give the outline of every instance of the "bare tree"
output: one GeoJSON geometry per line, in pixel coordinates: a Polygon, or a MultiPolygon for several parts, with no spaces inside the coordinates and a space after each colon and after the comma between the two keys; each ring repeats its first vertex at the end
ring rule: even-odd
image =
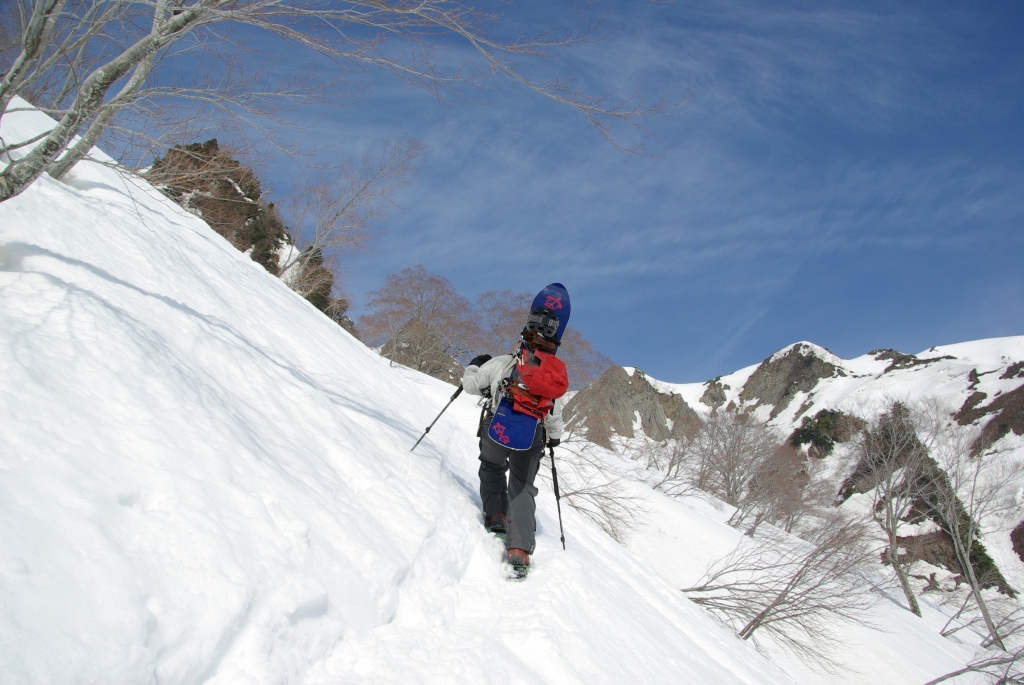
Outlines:
{"type": "Polygon", "coordinates": [[[532,38],[494,39],[483,28],[498,15],[474,9],[458,0],[349,0],[333,3],[304,0],[115,0],[101,3],[76,0],[15,0],[21,50],[12,51],[0,84],[0,116],[9,112],[13,97],[44,85],[53,92],[48,113],[58,119],[55,127],[33,139],[0,143],[7,166],[0,174],[0,202],[15,196],[43,173],[60,177],[85,155],[125,109],[147,97],[178,97],[187,93],[195,102],[205,102],[245,120],[259,114],[245,100],[269,94],[294,99],[325,92],[315,77],[297,84],[279,83],[268,86],[256,78],[250,91],[233,98],[214,86],[217,80],[177,83],[168,88],[153,74],[163,60],[207,54],[227,61],[242,49],[243,41],[234,39],[230,31],[240,25],[322,56],[340,74],[348,66],[382,68],[439,96],[489,74],[501,74],[538,94],[574,108],[621,150],[614,124],[622,121],[642,129],[637,116],[663,112],[664,101],[647,106],[642,99],[587,95],[563,78],[535,82],[515,60],[527,57],[545,57],[562,48],[585,42],[594,24],[584,18],[579,25],[558,36],[549,31],[532,38]],[[484,65],[475,73],[460,65],[447,69],[435,53],[452,37],[463,40],[484,65]],[[389,48],[394,41],[407,46],[404,54],[389,48]],[[27,154],[12,154],[35,143],[27,154]]]}
{"type": "Polygon", "coordinates": [[[1012,491],[1024,471],[1021,463],[1010,461],[996,451],[972,456],[974,445],[980,432],[976,426],[959,428],[947,421],[943,423],[932,423],[935,432],[927,437],[932,456],[941,472],[932,477],[920,496],[922,501],[942,529],[950,536],[956,557],[971,588],[971,592],[993,644],[1006,652],[1006,646],[982,592],[983,584],[974,565],[983,525],[997,525],[1001,517],[1017,510],[1012,491]]]}
{"type": "Polygon", "coordinates": [[[379,155],[364,154],[359,165],[345,164],[328,171],[322,171],[298,186],[287,206],[287,215],[290,220],[287,232],[295,249],[290,250],[281,263],[281,278],[303,296],[321,286],[322,275],[316,261],[326,258],[335,260],[347,253],[363,249],[372,237],[376,222],[387,217],[397,191],[409,185],[416,160],[424,151],[424,146],[417,141],[402,139],[384,139],[379,155]]]}
{"type": "MultiPolygon", "coordinates": [[[[573,435],[564,436],[557,453],[561,498],[584,516],[595,523],[620,544],[624,544],[640,518],[646,513],[639,498],[630,494],[622,480],[602,459],[592,442],[575,440],[573,435]]],[[[539,474],[540,481],[551,484],[548,474],[542,466],[539,474]]]]}
{"type": "Polygon", "coordinates": [[[381,353],[390,359],[447,381],[457,382],[462,377],[458,361],[467,362],[472,353],[469,342],[478,334],[470,302],[456,291],[454,286],[447,278],[428,272],[421,264],[387,276],[384,287],[367,294],[366,313],[359,318],[359,328],[368,344],[381,346],[381,353]]]}
{"type": "Polygon", "coordinates": [[[992,642],[983,643],[972,661],[963,668],[943,675],[930,681],[924,685],[934,685],[970,673],[978,673],[988,677],[996,685],[1016,683],[1024,683],[1024,611],[1017,602],[1005,598],[993,607],[999,633],[1009,648],[998,653],[991,650],[992,642]]]}
{"type": "Polygon", "coordinates": [[[885,558],[892,567],[908,602],[909,609],[917,616],[922,616],[919,604],[909,581],[909,565],[913,559],[901,557],[899,540],[901,528],[912,512],[934,470],[926,449],[918,438],[910,409],[900,402],[892,401],[871,426],[860,434],[855,447],[859,460],[859,468],[867,479],[873,500],[871,515],[886,537],[885,558]]]}
{"type": "Polygon", "coordinates": [[[625,456],[635,462],[641,463],[646,471],[654,471],[657,475],[652,484],[657,488],[664,480],[664,474],[674,454],[676,454],[679,441],[675,439],[656,441],[643,434],[627,444],[624,451],[625,456]]]}
{"type": "Polygon", "coordinates": [[[970,673],[979,673],[990,677],[995,685],[1010,685],[1024,683],[1024,644],[995,656],[988,652],[983,652],[964,668],[948,673],[929,681],[923,685],[934,685],[970,673]]]}
{"type": "Polygon", "coordinates": [[[723,410],[714,412],[706,419],[697,434],[688,442],[676,442],[671,445],[673,453],[669,459],[664,478],[658,486],[670,494],[680,494],[690,488],[695,488],[714,495],[739,510],[734,520],[738,525],[754,507],[760,495],[757,491],[758,476],[766,473],[764,466],[774,455],[782,443],[782,438],[772,427],[748,414],[723,410]]]}
{"type": "Polygon", "coordinates": [[[511,354],[518,342],[529,311],[533,296],[529,293],[516,293],[510,290],[490,290],[477,295],[476,307],[481,328],[480,350],[486,350],[492,354],[511,354]]]}
{"type": "Polygon", "coordinates": [[[758,466],[747,492],[736,512],[734,525],[739,526],[748,515],[755,514],[754,522],[747,531],[746,535],[753,536],[761,522],[768,522],[787,532],[792,532],[805,517],[826,507],[831,499],[831,487],[825,482],[814,477],[823,467],[820,460],[811,458],[786,442],[777,447],[773,454],[758,466]]]}
{"type": "Polygon", "coordinates": [[[750,639],[759,631],[765,632],[776,642],[799,656],[828,668],[835,620],[864,623],[865,614],[876,601],[863,575],[870,567],[871,553],[865,542],[865,528],[862,523],[844,518],[839,512],[832,511],[801,541],[777,531],[766,532],[753,540],[746,538],[728,555],[711,566],[699,585],[681,590],[698,603],[738,628],[737,633],[742,639],[750,639]]]}
{"type": "Polygon", "coordinates": [[[559,348],[558,355],[564,362],[570,375],[571,388],[576,389],[583,388],[595,380],[610,367],[614,365],[613,361],[601,352],[574,327],[568,325],[562,337],[562,342],[559,348]]]}
{"type": "Polygon", "coordinates": [[[735,510],[729,520],[730,525],[740,527],[752,514],[755,519],[745,533],[753,538],[762,522],[766,522],[791,533],[805,517],[827,508],[832,494],[829,484],[816,476],[824,467],[820,460],[812,459],[786,442],[776,442],[782,438],[770,427],[755,420],[723,431],[721,424],[734,420],[714,414],[708,420],[719,425],[704,426],[692,440],[672,439],[661,442],[647,441],[634,447],[629,454],[632,459],[641,461],[660,475],[651,485],[673,497],[702,496],[715,503],[724,500],[724,491],[715,485],[720,481],[715,469],[734,468],[747,476],[739,499],[734,499],[735,510]],[[732,441],[721,439],[737,428],[759,434],[754,438],[732,441]],[[723,460],[724,466],[715,466],[720,453],[737,450],[744,445],[745,458],[733,457],[723,460]]]}

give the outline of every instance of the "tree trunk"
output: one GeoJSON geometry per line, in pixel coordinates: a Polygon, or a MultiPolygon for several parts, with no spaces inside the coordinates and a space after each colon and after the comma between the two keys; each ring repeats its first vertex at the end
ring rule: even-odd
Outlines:
{"type": "Polygon", "coordinates": [[[1006,651],[1004,644],[990,615],[987,605],[982,596],[980,587],[977,578],[970,560],[969,553],[964,549],[963,544],[957,535],[953,535],[954,544],[962,565],[967,575],[976,602],[981,612],[989,632],[994,644],[1004,651],[1006,651]]]}
{"type": "Polygon", "coordinates": [[[753,524],[750,529],[746,531],[745,535],[750,537],[754,537],[757,529],[759,525],[762,521],[764,517],[762,512],[759,512],[756,516],[753,524]]]}
{"type": "Polygon", "coordinates": [[[790,580],[785,587],[766,608],[760,612],[745,626],[739,631],[738,635],[745,640],[749,639],[755,631],[781,602],[783,602],[792,590],[798,579],[802,577],[803,573],[806,569],[806,563],[790,580]]]}
{"type": "Polygon", "coordinates": [[[890,541],[888,551],[888,557],[899,580],[910,609],[916,616],[921,617],[922,615],[920,607],[915,595],[910,585],[908,576],[899,559],[898,546],[894,536],[890,536],[890,541]]]}
{"type": "Polygon", "coordinates": [[[200,19],[208,7],[199,7],[185,10],[166,21],[154,26],[153,31],[91,74],[85,79],[68,111],[45,139],[23,158],[11,163],[0,175],[0,203],[19,194],[43,174],[46,170],[66,149],[71,140],[88,120],[100,113],[107,91],[131,70],[149,58],[179,34],[187,33],[200,19]]]}
{"type": "Polygon", "coordinates": [[[52,177],[60,179],[79,161],[87,155],[120,110],[135,97],[154,65],[154,54],[145,57],[135,69],[133,74],[120,93],[104,106],[77,143],[58,159],[47,167],[47,171],[52,177]]]}

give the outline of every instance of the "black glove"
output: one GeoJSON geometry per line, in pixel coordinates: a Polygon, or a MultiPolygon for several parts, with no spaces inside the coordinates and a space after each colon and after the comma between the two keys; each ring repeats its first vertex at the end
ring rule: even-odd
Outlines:
{"type": "Polygon", "coordinates": [[[468,366],[475,366],[479,367],[491,359],[492,359],[491,355],[486,354],[482,354],[475,357],[469,362],[468,366]]]}
{"type": "Polygon", "coordinates": [[[559,445],[560,443],[560,439],[556,438],[550,438],[547,442],[547,446],[548,448],[552,448],[559,445]]]}

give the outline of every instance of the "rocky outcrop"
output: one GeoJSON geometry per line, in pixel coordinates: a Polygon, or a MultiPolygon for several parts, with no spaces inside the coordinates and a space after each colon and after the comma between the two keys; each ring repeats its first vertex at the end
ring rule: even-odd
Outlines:
{"type": "Polygon", "coordinates": [[[822,409],[812,418],[806,416],[802,418],[801,426],[793,431],[789,438],[789,443],[797,448],[809,443],[809,455],[818,458],[824,458],[832,453],[835,443],[847,442],[858,432],[866,426],[866,422],[858,417],[836,410],[822,409]]]}
{"type": "Polygon", "coordinates": [[[634,426],[638,420],[644,434],[654,440],[693,435],[701,425],[700,416],[678,395],[658,392],[648,381],[642,371],[636,370],[631,374],[622,367],[613,365],[599,378],[574,396],[563,411],[569,430],[584,432],[588,440],[609,448],[613,434],[625,437],[635,437],[634,426]]]}
{"type": "Polygon", "coordinates": [[[890,360],[890,364],[883,372],[883,374],[894,370],[911,368],[917,366],[930,364],[942,360],[955,360],[956,358],[948,355],[940,357],[936,357],[921,359],[914,355],[902,353],[893,349],[885,348],[887,349],[879,349],[868,352],[877,360],[890,360]]]}
{"type": "MultiPolygon", "coordinates": [[[[897,536],[897,542],[902,551],[899,556],[901,562],[907,564],[920,560],[945,569],[957,575],[957,582],[965,582],[963,566],[958,559],[952,539],[945,531],[935,531],[930,533],[913,536],[897,536]]],[[[1008,583],[980,541],[975,541],[970,554],[970,560],[982,589],[994,588],[1004,595],[1015,597],[1017,593],[1008,583]]],[[[889,564],[882,552],[883,564],[889,564]]]]}
{"type": "Polygon", "coordinates": [[[1004,372],[1000,377],[1000,379],[1005,379],[1024,378],[1024,362],[1017,362],[1007,367],[1004,372]]]}
{"type": "Polygon", "coordinates": [[[721,376],[705,383],[706,389],[699,401],[714,410],[726,403],[727,396],[725,391],[731,388],[727,385],[723,385],[720,380],[721,376]]]}
{"type": "Polygon", "coordinates": [[[1013,550],[1024,563],[1024,521],[1023,521],[1015,527],[1011,533],[1011,542],[1013,550]]]}
{"type": "Polygon", "coordinates": [[[746,382],[740,394],[741,402],[756,401],[755,407],[766,405],[773,406],[769,417],[773,419],[786,409],[794,397],[799,393],[812,391],[820,380],[846,374],[843,370],[816,354],[817,348],[805,343],[795,345],[785,354],[777,354],[763,361],[746,382]]]}
{"type": "MultiPolygon", "coordinates": [[[[876,424],[872,429],[886,442],[879,447],[880,452],[895,456],[894,466],[901,467],[906,459],[923,459],[921,468],[915,477],[915,487],[921,488],[920,493],[931,493],[926,497],[920,494],[914,502],[907,522],[918,523],[930,518],[942,530],[924,535],[897,538],[900,545],[910,557],[900,556],[908,563],[919,559],[959,574],[963,573],[963,560],[958,558],[949,530],[955,530],[949,524],[948,516],[969,525],[970,515],[955,494],[948,476],[933,459],[927,456],[927,449],[917,436],[907,408],[897,404],[891,412],[879,418],[887,427],[876,424]],[[948,510],[943,506],[936,508],[933,501],[953,501],[954,505],[948,510]],[[900,435],[894,443],[889,436],[900,435]]],[[[1015,593],[1002,574],[980,540],[974,540],[968,559],[983,587],[993,587],[1012,597],[1015,593]]],[[[840,504],[856,493],[867,493],[876,485],[871,473],[879,467],[872,452],[863,453],[853,472],[846,478],[840,488],[836,503],[840,504]]]]}
{"type": "Polygon", "coordinates": [[[992,418],[987,421],[980,436],[972,447],[975,454],[987,449],[1012,431],[1017,435],[1024,435],[1024,384],[1011,391],[1000,395],[987,405],[980,406],[987,398],[987,393],[976,391],[969,396],[954,417],[960,425],[967,425],[975,422],[987,415],[992,414],[992,418]]]}

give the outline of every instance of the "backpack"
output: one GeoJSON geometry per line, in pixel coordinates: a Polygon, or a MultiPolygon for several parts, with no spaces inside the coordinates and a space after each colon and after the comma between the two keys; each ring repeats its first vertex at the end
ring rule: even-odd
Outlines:
{"type": "Polygon", "coordinates": [[[515,410],[542,419],[553,409],[555,399],[562,397],[568,389],[569,383],[565,364],[552,353],[522,347],[520,355],[521,361],[516,364],[512,376],[512,383],[508,388],[515,410]]]}

